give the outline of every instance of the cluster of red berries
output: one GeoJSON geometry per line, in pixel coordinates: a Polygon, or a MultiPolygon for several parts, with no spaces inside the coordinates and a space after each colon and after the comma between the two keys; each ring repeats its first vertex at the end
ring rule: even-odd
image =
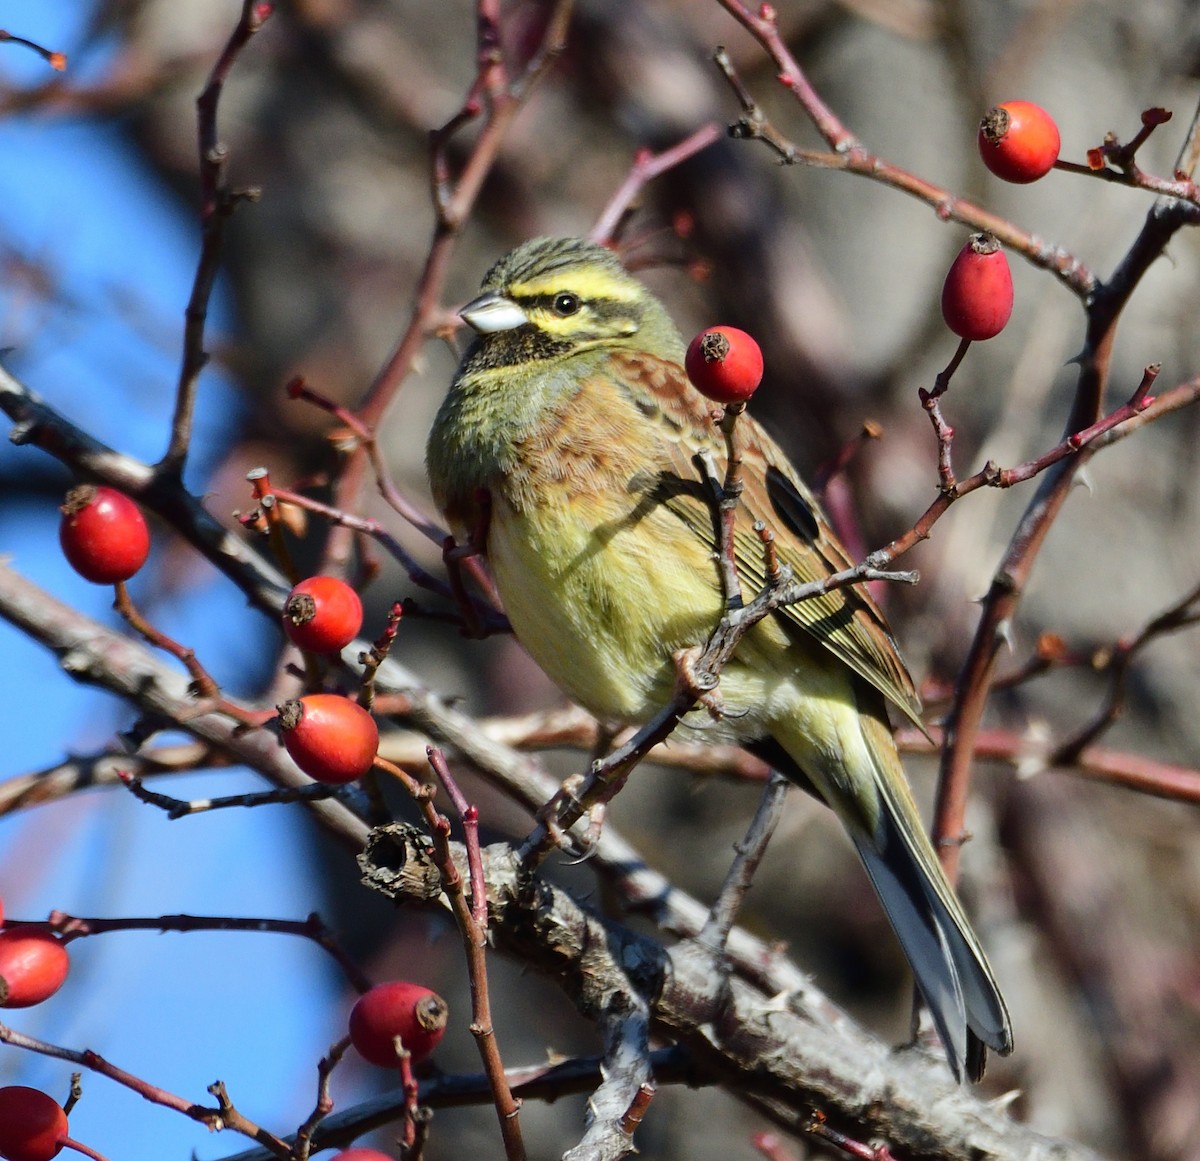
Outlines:
{"type": "MultiPolygon", "coordinates": [[[[353,700],[339,694],[315,693],[280,704],[278,721],[286,749],[298,766],[314,780],[330,784],[344,784],[360,778],[370,769],[378,749],[378,727],[369,712],[353,700]]],[[[297,583],[285,601],[282,616],[283,629],[292,642],[309,653],[336,654],[357,637],[362,627],[363,611],[360,598],[352,587],[336,577],[316,576],[297,583]]]]}
{"type": "MultiPolygon", "coordinates": [[[[83,578],[98,584],[113,584],[130,579],[145,563],[151,546],[148,528],[139,507],[127,496],[111,487],[86,484],[70,490],[61,509],[60,544],[67,560],[83,578]]],[[[335,694],[313,694],[281,705],[279,718],[285,746],[297,765],[318,782],[345,783],[361,777],[370,768],[378,748],[378,731],[371,714],[350,699],[335,694]]],[[[286,634],[300,649],[319,654],[337,653],[358,636],[364,615],[359,595],[341,579],[316,575],[297,584],[285,601],[281,623],[286,634]]],[[[5,936],[0,933],[0,957],[5,936]]]]}
{"type": "MultiPolygon", "coordinates": [[[[949,328],[963,340],[980,341],[997,336],[1007,324],[1013,308],[1013,286],[1010,267],[997,239],[989,233],[975,233],[967,240],[948,271],[941,295],[942,314],[949,328]]],[[[1009,101],[991,108],[981,122],[978,137],[979,152],[989,170],[1006,181],[1023,184],[1038,180],[1052,169],[1059,155],[1060,135],[1054,120],[1042,108],[1027,101],[1009,101]]],[[[716,326],[701,332],[688,344],[684,366],[691,383],[707,397],[725,405],[745,404],[757,388],[764,372],[761,349],[751,336],[731,326],[716,326]]]]}
{"type": "MultiPolygon", "coordinates": [[[[941,296],[942,314],[949,328],[963,340],[978,341],[989,339],[1000,333],[1011,315],[1013,304],[1013,284],[1007,259],[992,234],[973,234],[956,257],[946,277],[941,296]]],[[[981,158],[990,171],[1004,180],[1022,185],[1035,181],[1048,174],[1058,159],[1061,138],[1057,126],[1047,112],[1031,102],[1014,100],[992,107],[981,121],[977,141],[981,158]]]]}
{"type": "MultiPolygon", "coordinates": [[[[370,989],[355,1002],[347,1022],[350,1040],[363,1059],[382,1067],[399,1067],[404,1053],[414,1065],[426,1059],[442,1039],[448,1020],[448,1004],[429,988],[409,981],[391,981],[370,989]]],[[[30,923],[0,929],[0,1007],[22,1007],[41,1002],[60,987],[67,974],[68,958],[60,940],[50,931],[30,923]]],[[[0,1087],[0,1156],[8,1161],[51,1161],[68,1141],[68,1119],[65,1110],[47,1093],[23,1085],[0,1087]]],[[[385,1155],[367,1148],[351,1148],[337,1155],[336,1161],[391,1161],[385,1155]]]]}

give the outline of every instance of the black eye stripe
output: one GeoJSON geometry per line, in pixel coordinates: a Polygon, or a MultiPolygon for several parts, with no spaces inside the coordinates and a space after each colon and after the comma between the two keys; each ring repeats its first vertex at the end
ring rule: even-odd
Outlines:
{"type": "MultiPolygon", "coordinates": [[[[580,294],[570,291],[533,294],[510,293],[511,298],[528,312],[547,311],[565,318],[585,311],[585,302],[580,294]],[[559,299],[571,298],[575,308],[564,313],[560,308],[559,299]]],[[[598,322],[607,322],[624,319],[640,320],[642,312],[637,303],[620,299],[592,298],[586,301],[586,314],[598,322]]]]}

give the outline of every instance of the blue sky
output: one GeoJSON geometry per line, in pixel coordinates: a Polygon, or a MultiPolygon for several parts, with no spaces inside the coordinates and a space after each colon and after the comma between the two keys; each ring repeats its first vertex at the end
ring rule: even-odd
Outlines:
{"type": "MultiPolygon", "coordinates": [[[[0,123],[0,247],[48,270],[57,289],[52,301],[33,300],[17,279],[0,284],[0,347],[10,347],[9,368],[76,422],[124,451],[156,459],[165,445],[184,309],[198,249],[196,221],[155,187],[113,125],[23,115],[0,123]]],[[[51,1001],[30,1010],[0,1013],[14,1028],[70,1047],[95,1049],[115,1063],[194,1101],[210,1103],[205,1087],[220,1076],[243,1111],[273,1130],[286,1131],[312,1107],[316,1058],[342,1031],[337,984],[324,957],[305,941],[282,936],[136,933],[75,942],[69,981],[51,1001]]],[[[175,822],[117,792],[98,792],[0,820],[0,893],[9,915],[37,919],[55,907],[80,915],[234,914],[300,918],[321,905],[320,888],[305,862],[302,821],[293,808],[219,812],[175,822]]],[[[0,778],[15,775],[101,745],[132,718],[126,706],[66,681],[49,655],[0,622],[0,778]]],[[[232,682],[271,657],[276,636],[208,566],[161,600],[153,559],[132,590],[162,628],[193,645],[221,681],[232,682]]],[[[177,1113],[153,1107],[104,1078],[85,1076],[85,1097],[72,1116],[72,1134],[117,1161],[224,1156],[245,1146],[233,1136],[214,1137],[177,1113]]],[[[111,592],[75,577],[59,556],[54,502],[17,502],[0,492],[0,550],[20,570],[63,600],[111,622],[111,592]]],[[[72,54],[69,78],[85,79],[103,65],[103,52],[89,59],[72,51],[88,5],[75,0],[4,3],[0,27],[72,54]]],[[[238,416],[235,394],[214,369],[203,380],[190,485],[199,492],[238,416]]],[[[60,1062],[0,1046],[0,1084],[31,1083],[64,1098],[71,1069],[60,1062]]],[[[0,44],[0,77],[8,84],[38,83],[52,74],[32,52],[0,44]]],[[[42,452],[0,441],[0,477],[54,470],[42,452]]],[[[215,795],[258,784],[243,771],[173,782],[173,793],[215,795]]],[[[231,324],[218,296],[212,324],[218,330],[231,324]]]]}

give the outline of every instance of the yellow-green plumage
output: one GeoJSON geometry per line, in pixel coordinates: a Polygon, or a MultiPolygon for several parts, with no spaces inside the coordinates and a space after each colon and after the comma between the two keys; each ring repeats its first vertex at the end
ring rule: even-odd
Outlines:
{"type": "MultiPolygon", "coordinates": [[[[488,272],[481,296],[461,313],[481,334],[464,360],[431,431],[426,462],[435,499],[457,533],[468,536],[486,522],[486,554],[516,636],[565,693],[606,721],[644,722],[668,701],[677,678],[677,651],[704,644],[722,613],[711,506],[692,457],[706,449],[723,468],[726,447],[710,416],[712,406],[690,387],[682,370],[683,343],[662,306],[605,249],[578,239],[539,239],[517,248],[488,272]]],[[[781,611],[752,628],[722,672],[719,693],[728,713],[715,724],[704,710],[704,738],[745,743],[827,802],[845,823],[900,937],[958,1076],[981,1073],[985,1044],[1005,1053],[1012,1047],[1007,1013],[982,952],[925,836],[887,725],[886,702],[915,718],[920,705],[878,607],[859,591],[839,590],[781,611]]],[[[734,549],[742,584],[753,594],[764,582],[764,562],[753,522],[760,519],[775,532],[779,555],[801,580],[817,579],[849,564],[815,502],[774,442],[745,415],[739,422],[745,484],[734,549]]]]}

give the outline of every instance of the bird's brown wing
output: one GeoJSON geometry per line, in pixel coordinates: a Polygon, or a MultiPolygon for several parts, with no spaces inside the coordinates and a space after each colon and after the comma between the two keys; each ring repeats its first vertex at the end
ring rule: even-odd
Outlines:
{"type": "MultiPolygon", "coordinates": [[[[818,503],[796,474],[781,449],[753,419],[744,414],[737,423],[737,438],[743,454],[743,492],[735,527],[734,555],[747,600],[766,584],[766,565],[762,543],[753,526],[759,520],[774,533],[778,560],[790,566],[796,581],[803,583],[819,580],[854,564],[833,533],[818,503]]],[[[779,610],[782,620],[806,631],[920,725],[920,700],[881,610],[862,585],[834,590],[779,610]]],[[[663,437],[662,444],[670,472],[688,483],[699,479],[695,456],[706,448],[724,471],[725,443],[711,416],[713,405],[692,388],[679,364],[644,354],[624,353],[614,356],[613,378],[627,387],[648,422],[659,424],[663,437]]],[[[663,502],[700,537],[713,539],[713,509],[693,487],[665,489],[663,502]]]]}

